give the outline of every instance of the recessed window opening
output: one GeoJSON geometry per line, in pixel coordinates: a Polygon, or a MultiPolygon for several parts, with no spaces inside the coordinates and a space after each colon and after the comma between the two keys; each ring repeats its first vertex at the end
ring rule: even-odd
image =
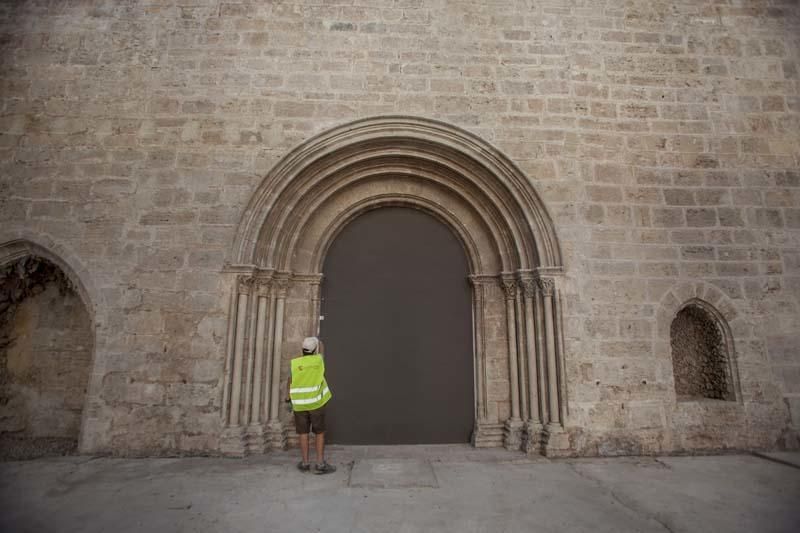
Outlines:
{"type": "Polygon", "coordinates": [[[676,394],[679,400],[715,399],[720,400],[734,400],[735,396],[730,362],[729,343],[720,317],[709,304],[698,300],[689,303],[682,308],[672,322],[670,332],[674,378],[676,394]]]}

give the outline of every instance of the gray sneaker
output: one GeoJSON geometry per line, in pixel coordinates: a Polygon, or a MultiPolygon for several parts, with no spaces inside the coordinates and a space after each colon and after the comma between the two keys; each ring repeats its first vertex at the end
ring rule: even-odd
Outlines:
{"type": "Polygon", "coordinates": [[[315,465],[315,474],[319,475],[332,473],[336,471],[336,467],[326,462],[315,465]]]}
{"type": "Polygon", "coordinates": [[[311,468],[311,467],[310,463],[305,463],[301,461],[297,464],[298,471],[303,472],[309,472],[311,468]]]}

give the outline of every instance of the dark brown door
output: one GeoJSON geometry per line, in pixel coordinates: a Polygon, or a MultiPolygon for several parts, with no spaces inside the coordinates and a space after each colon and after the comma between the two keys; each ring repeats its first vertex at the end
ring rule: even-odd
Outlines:
{"type": "Polygon", "coordinates": [[[448,227],[428,214],[411,208],[387,207],[370,211],[348,224],[337,237],[328,252],[324,266],[321,336],[326,358],[326,373],[333,395],[328,410],[328,440],[342,444],[400,444],[469,442],[473,422],[473,383],[471,305],[467,260],[463,248],[448,227]]]}

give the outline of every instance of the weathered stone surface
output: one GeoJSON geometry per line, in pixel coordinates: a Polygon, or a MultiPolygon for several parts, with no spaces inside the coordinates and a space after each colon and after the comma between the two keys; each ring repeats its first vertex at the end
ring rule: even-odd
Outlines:
{"type": "MultiPolygon", "coordinates": [[[[460,127],[502,150],[539,194],[558,238],[565,274],[559,281],[569,415],[564,422],[574,454],[648,453],[731,447],[797,446],[800,348],[792,341],[800,330],[800,184],[798,91],[800,14],[790,3],[757,0],[746,8],[707,0],[664,7],[642,0],[587,5],[579,2],[479,4],[377,1],[367,8],[333,0],[320,7],[302,2],[261,5],[203,0],[186,5],[65,6],[49,10],[39,1],[1,8],[4,68],[0,76],[0,245],[21,237],[42,245],[78,272],[94,322],[94,359],[81,438],[84,451],[134,453],[212,452],[218,450],[225,390],[231,275],[222,273],[244,212],[270,170],[300,144],[331,128],[374,115],[416,115],[460,127]],[[681,305],[693,297],[717,307],[729,326],[743,402],[722,406],[676,402],[668,329],[681,305]]],[[[505,304],[499,287],[487,289],[483,337],[488,423],[503,423],[512,410],[505,304]]],[[[307,329],[308,294],[289,296],[280,356],[291,354],[307,329]]],[[[471,236],[480,234],[482,224],[463,207],[453,211],[471,236]]],[[[404,189],[444,206],[454,196],[406,185],[404,189]]],[[[314,243],[296,251],[300,261],[312,255],[314,243]]],[[[345,198],[330,211],[339,214],[349,203],[345,198]]],[[[498,216],[521,217],[498,206],[498,216]]]]}

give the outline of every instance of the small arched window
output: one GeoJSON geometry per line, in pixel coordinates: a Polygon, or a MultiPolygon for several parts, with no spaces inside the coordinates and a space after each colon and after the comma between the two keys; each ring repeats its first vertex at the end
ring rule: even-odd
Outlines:
{"type": "Polygon", "coordinates": [[[731,345],[727,327],[721,315],[709,303],[696,299],[688,302],[683,306],[671,323],[670,334],[674,378],[676,394],[679,400],[715,399],[722,400],[735,400],[734,377],[731,362],[731,345]]]}

